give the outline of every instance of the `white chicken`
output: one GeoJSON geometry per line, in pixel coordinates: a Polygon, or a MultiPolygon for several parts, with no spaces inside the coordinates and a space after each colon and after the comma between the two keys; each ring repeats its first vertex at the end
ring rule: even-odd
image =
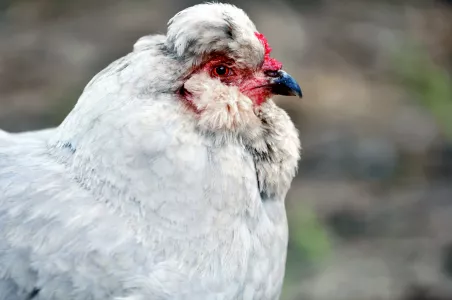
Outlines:
{"type": "Polygon", "coordinates": [[[94,77],[84,90],[75,107],[59,127],[40,132],[16,134],[0,133],[0,299],[90,300],[112,299],[143,300],[173,299],[274,300],[279,298],[284,276],[288,232],[284,199],[297,169],[300,147],[297,131],[287,114],[270,99],[273,94],[301,96],[300,86],[283,70],[281,63],[270,57],[270,48],[265,38],[241,9],[227,4],[200,4],[181,11],[170,20],[167,35],[146,36],[138,40],[132,52],[116,61],[94,77]]]}

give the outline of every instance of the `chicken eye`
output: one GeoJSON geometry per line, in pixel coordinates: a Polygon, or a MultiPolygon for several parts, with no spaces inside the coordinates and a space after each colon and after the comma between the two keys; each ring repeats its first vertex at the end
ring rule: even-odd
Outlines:
{"type": "Polygon", "coordinates": [[[222,65],[215,67],[213,71],[214,75],[220,77],[224,77],[232,74],[232,70],[229,68],[223,65],[222,65]]]}

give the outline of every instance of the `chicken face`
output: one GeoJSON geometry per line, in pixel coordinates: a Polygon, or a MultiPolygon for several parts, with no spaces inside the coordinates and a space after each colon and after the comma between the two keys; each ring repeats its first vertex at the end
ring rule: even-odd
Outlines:
{"type": "Polygon", "coordinates": [[[257,31],[254,25],[242,10],[230,5],[216,5],[202,4],[187,9],[179,13],[170,21],[167,38],[169,48],[175,52],[182,61],[186,62],[188,72],[184,74],[179,92],[182,99],[199,117],[200,121],[206,125],[208,129],[237,129],[246,125],[257,123],[256,116],[256,110],[273,95],[292,95],[302,97],[301,89],[295,80],[288,74],[282,70],[282,63],[271,57],[271,49],[265,36],[257,31]]]}
{"type": "Polygon", "coordinates": [[[196,69],[189,75],[206,73],[210,78],[217,79],[219,84],[238,87],[241,93],[250,98],[255,105],[260,105],[273,95],[288,95],[301,96],[301,90],[298,84],[292,77],[282,70],[282,63],[275,59],[270,57],[271,49],[264,35],[256,32],[255,35],[260,40],[264,47],[265,53],[262,65],[257,68],[251,68],[245,64],[241,64],[234,61],[233,55],[222,54],[218,54],[211,57],[204,63],[196,69]]]}

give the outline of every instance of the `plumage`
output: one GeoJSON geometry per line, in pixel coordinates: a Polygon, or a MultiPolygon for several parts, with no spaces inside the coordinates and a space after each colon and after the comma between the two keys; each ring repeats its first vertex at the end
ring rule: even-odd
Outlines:
{"type": "Polygon", "coordinates": [[[287,94],[301,95],[298,85],[282,70],[263,67],[269,54],[254,25],[242,10],[228,4],[200,4],[182,11],[170,20],[167,35],[146,36],[138,40],[132,52],[109,65],[89,82],[74,108],[59,127],[42,131],[13,134],[0,131],[0,300],[47,299],[99,300],[104,299],[148,300],[161,299],[269,299],[278,300],[283,280],[288,236],[284,199],[296,171],[300,147],[297,131],[287,114],[270,99],[275,87],[287,94]]]}

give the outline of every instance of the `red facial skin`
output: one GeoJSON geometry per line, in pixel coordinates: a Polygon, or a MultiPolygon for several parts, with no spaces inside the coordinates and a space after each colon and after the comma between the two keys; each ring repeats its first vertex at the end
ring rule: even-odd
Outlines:
{"type": "Polygon", "coordinates": [[[193,73],[204,72],[209,73],[212,78],[217,78],[225,84],[239,87],[240,91],[251,99],[256,106],[260,105],[268,99],[272,94],[269,84],[272,77],[267,75],[270,72],[276,72],[282,69],[282,63],[273,58],[269,57],[272,50],[263,34],[255,32],[255,35],[263,45],[265,52],[263,64],[259,70],[254,70],[239,68],[235,65],[233,60],[224,55],[219,55],[212,58],[204,64],[197,70],[193,73]],[[215,70],[220,66],[228,68],[226,74],[219,75],[215,70]]]}

